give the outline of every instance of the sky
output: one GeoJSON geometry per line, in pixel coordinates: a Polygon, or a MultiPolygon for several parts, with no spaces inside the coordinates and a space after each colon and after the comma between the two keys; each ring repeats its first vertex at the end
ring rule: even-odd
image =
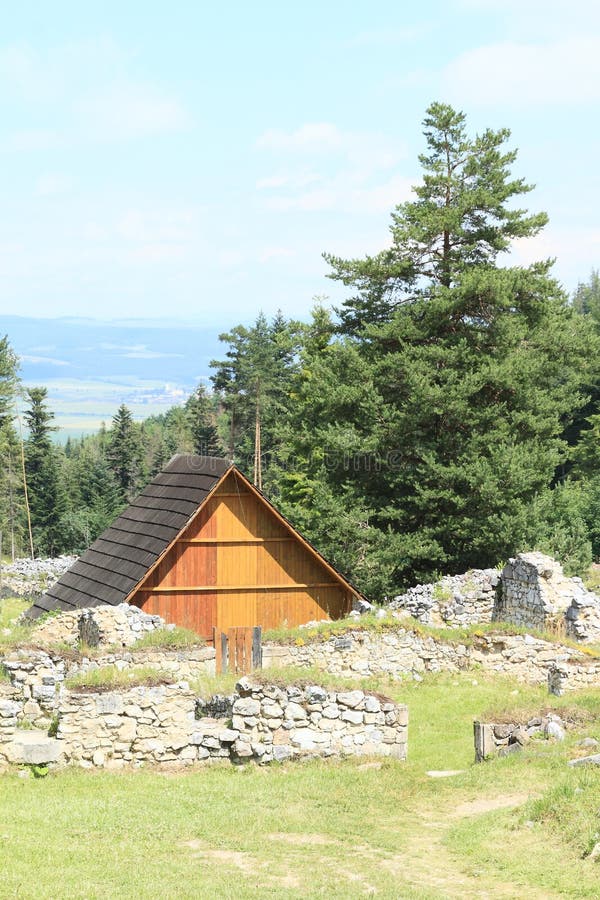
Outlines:
{"type": "Polygon", "coordinates": [[[543,234],[516,247],[511,261],[524,265],[538,258],[557,257],[555,273],[569,292],[600,263],[600,3],[583,0],[424,0],[417,4],[400,0],[283,2],[231,0],[227,3],[139,0],[4,4],[0,40],[0,175],[3,201],[0,222],[0,332],[2,316],[174,319],[221,327],[254,320],[259,310],[306,317],[315,297],[343,298],[342,288],[328,279],[323,251],[350,258],[381,250],[388,241],[389,214],[418,180],[424,110],[435,99],[465,111],[471,131],[507,127],[519,155],[513,171],[537,186],[524,200],[531,211],[546,210],[551,222],[543,234]]]}

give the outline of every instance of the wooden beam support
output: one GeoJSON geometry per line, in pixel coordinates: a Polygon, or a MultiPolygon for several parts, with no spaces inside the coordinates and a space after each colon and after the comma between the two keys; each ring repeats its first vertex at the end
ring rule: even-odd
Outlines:
{"type": "Polygon", "coordinates": [[[262,585],[230,585],[176,586],[177,587],[170,586],[147,588],[140,588],[141,591],[149,593],[161,593],[165,594],[169,593],[224,592],[249,591],[260,591],[264,590],[277,591],[299,591],[315,588],[329,587],[338,588],[341,586],[336,582],[321,582],[319,583],[297,584],[298,583],[272,585],[274,584],[262,585]]]}
{"type": "Polygon", "coordinates": [[[199,538],[179,539],[176,543],[195,545],[244,545],[248,544],[255,545],[278,542],[296,542],[295,538],[291,536],[283,537],[255,538],[239,538],[233,539],[211,538],[199,538]]]}

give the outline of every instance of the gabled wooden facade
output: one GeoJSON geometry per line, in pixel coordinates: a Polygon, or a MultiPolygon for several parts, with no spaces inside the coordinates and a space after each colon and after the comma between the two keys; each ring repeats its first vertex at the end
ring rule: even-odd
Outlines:
{"type": "Polygon", "coordinates": [[[293,627],[311,620],[339,619],[351,610],[353,598],[362,595],[303,538],[236,467],[223,460],[181,455],[174,458],[131,505],[34,607],[33,614],[55,608],[70,608],[128,602],[179,625],[192,629],[211,642],[214,628],[221,632],[235,626],[293,627]]]}
{"type": "Polygon", "coordinates": [[[232,468],[204,502],[192,520],[129,598],[130,602],[148,612],[193,629],[210,641],[213,625],[222,631],[234,626],[290,627],[313,620],[340,618],[351,610],[354,591],[292,528],[249,483],[238,471],[232,468]]]}

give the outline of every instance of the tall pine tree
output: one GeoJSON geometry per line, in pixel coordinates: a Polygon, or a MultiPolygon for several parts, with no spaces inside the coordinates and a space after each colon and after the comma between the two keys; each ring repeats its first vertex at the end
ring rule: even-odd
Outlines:
{"type": "Polygon", "coordinates": [[[421,157],[424,181],[415,188],[416,200],[398,206],[392,216],[391,247],[376,256],[354,261],[328,256],[333,277],[355,291],[340,313],[345,340],[332,343],[313,361],[310,381],[304,381],[294,429],[306,460],[305,479],[313,485],[314,507],[302,511],[310,531],[336,536],[342,527],[348,532],[347,551],[336,561],[376,597],[441,571],[463,571],[470,566],[492,564],[535,541],[534,502],[549,486],[566,449],[560,435],[568,419],[583,401],[582,388],[590,380],[596,345],[591,331],[573,311],[545,261],[526,268],[498,268],[498,256],[509,249],[511,238],[536,235],[547,219],[544,214],[530,215],[512,202],[531,188],[509,172],[517,154],[504,148],[510,133],[505,129],[470,138],[464,115],[443,104],[432,104],[423,122],[427,149],[421,157]]]}

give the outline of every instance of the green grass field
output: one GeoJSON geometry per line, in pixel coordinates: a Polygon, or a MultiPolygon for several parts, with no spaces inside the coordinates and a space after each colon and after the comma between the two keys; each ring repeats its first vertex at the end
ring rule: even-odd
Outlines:
{"type": "MultiPolygon", "coordinates": [[[[409,707],[409,759],[406,763],[368,759],[292,763],[268,767],[222,765],[181,772],[146,769],[121,774],[68,770],[36,778],[27,769],[0,774],[0,898],[114,900],[118,898],[352,898],[372,895],[384,898],[600,898],[600,864],[589,855],[600,839],[600,768],[568,769],[566,760],[582,752],[576,745],[583,735],[600,739],[600,689],[549,698],[547,691],[473,670],[459,674],[428,675],[420,682],[365,679],[358,684],[391,696],[409,707]],[[562,743],[533,739],[521,754],[474,765],[472,720],[531,714],[550,705],[578,722],[562,743]],[[460,770],[452,777],[431,777],[433,770],[460,770]]],[[[311,670],[281,670],[261,674],[286,682],[311,679],[338,687],[349,682],[311,670]]],[[[195,685],[200,693],[231,692],[235,678],[223,675],[195,685]]],[[[0,602],[0,629],[11,627],[24,604],[7,600],[0,602]]]]}
{"type": "Polygon", "coordinates": [[[487,710],[548,707],[546,691],[471,673],[431,676],[420,683],[370,683],[410,706],[409,762],[365,760],[294,763],[269,768],[217,766],[180,774],[147,770],[117,774],[65,771],[38,779],[15,772],[0,777],[0,840],[2,864],[0,898],[176,898],[353,897],[373,895],[386,898],[505,897],[600,897],[600,864],[585,857],[600,837],[600,771],[566,768],[582,734],[600,738],[600,691],[565,696],[551,705],[582,709],[588,719],[582,731],[570,732],[565,743],[533,740],[521,755],[473,765],[472,719],[487,710]],[[460,768],[462,773],[449,778],[431,778],[427,771],[460,768]]]}

